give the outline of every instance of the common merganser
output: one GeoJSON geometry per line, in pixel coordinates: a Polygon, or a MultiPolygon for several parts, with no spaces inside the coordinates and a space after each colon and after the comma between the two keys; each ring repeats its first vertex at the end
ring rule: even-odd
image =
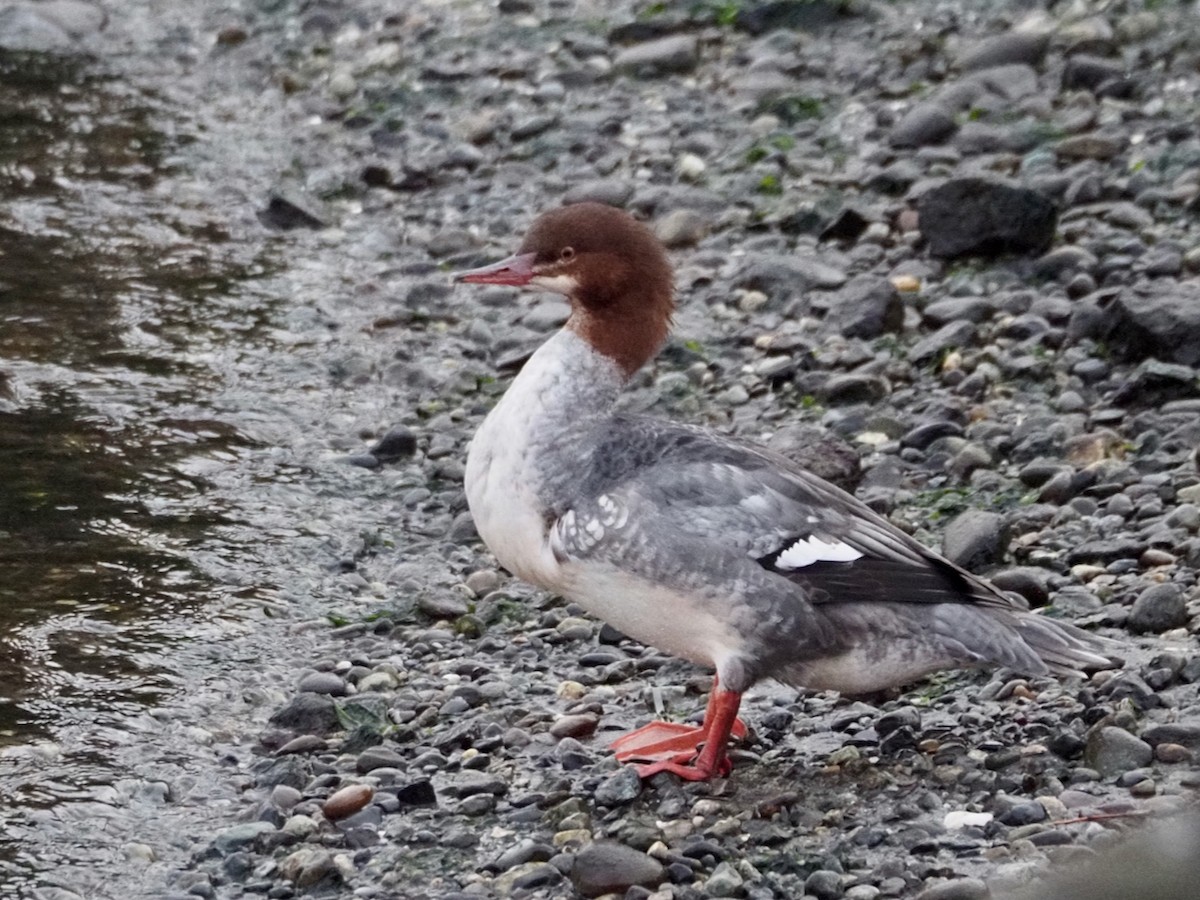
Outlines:
{"type": "Polygon", "coordinates": [[[1104,639],[1029,611],[1020,602],[929,550],[853,497],[768,449],[695,426],[614,411],[618,395],[642,365],[656,355],[667,336],[674,305],[673,270],[654,233],[625,212],[599,203],[578,203],[546,212],[535,220],[515,256],[454,276],[460,282],[514,286],[562,294],[571,302],[566,325],[533,354],[474,436],[466,464],[466,496],[479,533],[500,564],[522,579],[570,599],[632,638],[717,671],[702,727],[654,722],[613,743],[619,761],[639,761],[642,778],[665,771],[693,781],[729,773],[728,740],[746,732],[737,715],[743,692],[765,677],[803,688],[863,693],[901,685],[940,669],[1003,666],[1034,675],[1108,665],[1104,639]]]}

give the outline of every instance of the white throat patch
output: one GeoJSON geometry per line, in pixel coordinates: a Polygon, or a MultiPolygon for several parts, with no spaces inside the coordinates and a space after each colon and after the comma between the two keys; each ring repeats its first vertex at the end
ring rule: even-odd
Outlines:
{"type": "Polygon", "coordinates": [[[530,285],[543,290],[570,297],[578,289],[578,281],[572,276],[564,274],[556,275],[537,275],[530,279],[530,285]]]}

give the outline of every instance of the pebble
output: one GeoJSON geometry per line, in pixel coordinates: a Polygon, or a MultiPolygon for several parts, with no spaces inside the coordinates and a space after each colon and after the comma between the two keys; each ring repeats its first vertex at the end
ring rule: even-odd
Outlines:
{"type": "Polygon", "coordinates": [[[656,222],[654,228],[656,234],[666,247],[673,249],[694,246],[702,241],[710,233],[711,223],[708,217],[692,209],[676,209],[668,213],[656,222]]]}
{"type": "Polygon", "coordinates": [[[893,128],[889,136],[889,143],[895,148],[912,148],[945,142],[957,131],[959,127],[950,113],[939,104],[929,102],[916,104],[893,128]]]}
{"type": "Polygon", "coordinates": [[[1150,745],[1121,728],[1110,726],[1103,726],[1089,736],[1084,756],[1085,763],[1099,772],[1102,777],[1111,777],[1127,771],[1148,765],[1152,761],[1153,752],[1150,745]]]}
{"type": "Polygon", "coordinates": [[[439,591],[420,595],[417,601],[417,608],[426,615],[434,619],[455,619],[468,613],[470,609],[468,599],[463,595],[450,591],[439,591]]]}
{"type": "Polygon", "coordinates": [[[282,877],[291,882],[298,888],[305,890],[314,886],[328,878],[338,880],[340,874],[332,853],[325,849],[309,847],[302,847],[284,858],[278,868],[282,877]]]}
{"type": "Polygon", "coordinates": [[[980,40],[970,47],[958,58],[958,67],[965,71],[977,71],[1014,64],[1040,65],[1049,44],[1049,33],[1033,31],[1009,31],[980,40]]]}
{"type": "Polygon", "coordinates": [[[609,841],[598,841],[586,845],[576,854],[570,873],[570,878],[576,890],[585,897],[595,897],[605,894],[622,892],[634,885],[650,888],[658,886],[665,879],[665,871],[662,863],[646,854],[627,846],[609,841]]]}
{"type": "Polygon", "coordinates": [[[586,737],[595,732],[600,719],[594,714],[579,714],[577,715],[565,715],[558,717],[550,727],[550,734],[557,738],[571,737],[575,738],[586,737]]]}
{"type": "Polygon", "coordinates": [[[820,900],[836,900],[844,895],[842,876],[837,872],[828,870],[818,869],[810,874],[805,880],[804,885],[805,893],[813,896],[820,900]]]}
{"type": "Polygon", "coordinates": [[[619,806],[630,802],[640,796],[642,789],[642,780],[638,775],[636,769],[630,766],[624,766],[616,772],[609,776],[597,786],[594,795],[596,803],[603,806],[619,806]]]}
{"type": "Polygon", "coordinates": [[[696,37],[681,33],[625,48],[613,58],[613,71],[645,76],[686,73],[692,70],[699,61],[699,50],[696,37]]]}
{"type": "Polygon", "coordinates": [[[300,790],[289,785],[283,784],[276,784],[271,791],[271,801],[280,809],[286,812],[290,810],[298,804],[303,796],[300,790]]]}
{"type": "Polygon", "coordinates": [[[360,753],[357,758],[355,764],[356,771],[360,774],[365,774],[374,770],[386,767],[400,769],[406,766],[406,759],[393,749],[386,746],[377,746],[368,748],[360,753]]]}
{"type": "Polygon", "coordinates": [[[1157,745],[1154,749],[1155,758],[1161,762],[1172,764],[1192,761],[1193,755],[1189,749],[1179,744],[1165,742],[1157,745]]]}
{"type": "Polygon", "coordinates": [[[943,552],[948,559],[969,571],[979,571],[1002,560],[1007,544],[1007,536],[1003,518],[1000,514],[984,510],[970,509],[959,514],[947,526],[943,539],[943,552]]]}
{"type": "Polygon", "coordinates": [[[345,680],[337,674],[330,672],[314,672],[303,677],[297,687],[298,691],[333,696],[344,696],[348,691],[348,686],[345,680]]]}
{"type": "Polygon", "coordinates": [[[1158,633],[1186,625],[1189,619],[1183,590],[1176,584],[1166,583],[1151,586],[1142,592],[1135,601],[1129,613],[1128,623],[1131,630],[1140,633],[1146,632],[1158,633]]]}
{"type": "Polygon", "coordinates": [[[494,881],[494,890],[502,897],[526,895],[527,892],[557,884],[563,878],[559,869],[548,862],[534,861],[519,864],[505,872],[494,881]]]}
{"type": "Polygon", "coordinates": [[[350,784],[336,791],[325,800],[321,807],[322,811],[326,817],[332,821],[343,819],[360,811],[370,802],[374,795],[374,791],[369,785],[359,784],[350,784]]]}
{"type": "Polygon", "coordinates": [[[274,833],[276,829],[271,823],[263,821],[256,821],[233,826],[218,835],[213,842],[213,847],[220,853],[224,855],[254,844],[261,837],[274,833]]]}

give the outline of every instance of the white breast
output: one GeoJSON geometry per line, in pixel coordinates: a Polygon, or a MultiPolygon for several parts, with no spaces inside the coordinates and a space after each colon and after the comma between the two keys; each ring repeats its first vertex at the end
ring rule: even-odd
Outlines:
{"type": "Polygon", "coordinates": [[[620,389],[621,379],[612,363],[594,352],[589,345],[571,331],[563,330],[536,351],[476,433],[468,454],[465,481],[468,503],[479,534],[501,564],[522,579],[553,590],[561,590],[561,574],[546,537],[548,526],[547,515],[554,498],[548,496],[548,473],[570,471],[573,450],[562,438],[581,417],[607,410],[620,389]]]}

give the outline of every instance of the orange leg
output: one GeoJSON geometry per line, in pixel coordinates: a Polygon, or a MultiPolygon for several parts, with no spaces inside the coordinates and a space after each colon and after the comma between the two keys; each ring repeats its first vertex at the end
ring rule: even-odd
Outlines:
{"type": "Polygon", "coordinates": [[[640,776],[646,778],[663,771],[671,772],[686,780],[706,780],[716,775],[727,775],[732,767],[726,753],[729,737],[744,738],[747,732],[746,726],[737,716],[742,694],[719,688],[719,679],[715,678],[703,722],[700,727],[656,721],[617,739],[611,745],[619,762],[640,761],[647,764],[636,766],[640,776]]]}

